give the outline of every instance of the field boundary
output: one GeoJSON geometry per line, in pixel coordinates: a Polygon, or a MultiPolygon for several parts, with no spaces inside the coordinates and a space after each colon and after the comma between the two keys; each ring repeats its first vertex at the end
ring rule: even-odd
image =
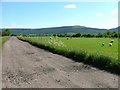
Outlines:
{"type": "Polygon", "coordinates": [[[118,59],[118,62],[112,62],[114,61],[113,58],[108,57],[103,55],[92,55],[94,54],[87,55],[87,53],[83,51],[79,52],[69,51],[67,51],[60,49],[52,47],[51,46],[42,44],[28,40],[27,40],[23,37],[17,37],[18,39],[29,43],[42,49],[44,49],[56,54],[62,55],[66,57],[70,58],[75,61],[78,62],[83,62],[83,63],[99,68],[97,69],[105,70],[112,73],[120,75],[120,63],[118,59]]]}

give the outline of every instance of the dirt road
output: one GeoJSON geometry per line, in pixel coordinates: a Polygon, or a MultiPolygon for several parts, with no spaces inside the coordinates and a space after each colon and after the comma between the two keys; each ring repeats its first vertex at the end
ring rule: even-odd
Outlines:
{"type": "Polygon", "coordinates": [[[62,56],[37,48],[33,46],[28,43],[19,40],[15,37],[12,37],[11,39],[4,44],[3,53],[2,58],[3,56],[2,63],[2,87],[4,88],[8,87],[11,88],[63,88],[67,87],[72,88],[117,88],[118,86],[118,76],[102,71],[84,64],[72,61],[72,60],[62,56]]]}

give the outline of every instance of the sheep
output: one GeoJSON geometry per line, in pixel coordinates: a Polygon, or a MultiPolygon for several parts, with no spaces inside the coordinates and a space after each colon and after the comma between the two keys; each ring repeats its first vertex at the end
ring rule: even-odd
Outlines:
{"type": "Polygon", "coordinates": [[[103,46],[106,44],[102,43],[102,47],[103,46]]]}
{"type": "Polygon", "coordinates": [[[113,43],[115,41],[113,40],[112,39],[110,43],[113,43]]]}
{"type": "Polygon", "coordinates": [[[49,39],[53,39],[51,36],[49,39]]]}
{"type": "Polygon", "coordinates": [[[109,46],[112,46],[112,43],[109,43],[109,46]]]}

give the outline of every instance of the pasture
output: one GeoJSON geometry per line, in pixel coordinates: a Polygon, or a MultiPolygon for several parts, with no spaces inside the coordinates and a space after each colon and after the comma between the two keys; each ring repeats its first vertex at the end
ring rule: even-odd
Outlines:
{"type": "Polygon", "coordinates": [[[114,69],[119,69],[120,69],[119,63],[120,65],[120,63],[118,59],[118,39],[116,38],[71,38],[61,37],[63,38],[57,37],[20,37],[18,38],[28,42],[41,48],[43,48],[50,51],[54,53],[57,53],[73,59],[77,59],[75,60],[80,61],[91,64],[98,67],[103,68],[107,70],[109,69],[110,71],[115,72],[112,70],[115,70],[116,73],[118,71],[114,69]],[[113,41],[112,46],[109,46],[109,43],[112,41],[110,40],[114,40],[114,43],[113,41]],[[102,46],[102,43],[104,43],[104,46],[102,46]]]}
{"type": "Polygon", "coordinates": [[[90,54],[98,54],[108,56],[113,58],[118,59],[118,39],[103,38],[74,38],[67,40],[65,39],[67,38],[59,38],[59,41],[60,39],[63,43],[64,41],[64,43],[67,47],[68,48],[74,49],[77,50],[81,50],[81,49],[88,52],[90,54]],[[109,44],[111,40],[114,40],[113,44],[110,48],[109,44]],[[104,43],[104,46],[102,46],[102,43],[104,43]]]}

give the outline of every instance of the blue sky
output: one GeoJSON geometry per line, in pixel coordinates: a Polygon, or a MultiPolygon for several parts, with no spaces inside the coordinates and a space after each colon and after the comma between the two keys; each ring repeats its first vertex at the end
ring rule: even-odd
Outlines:
{"type": "Polygon", "coordinates": [[[118,25],[118,3],[116,2],[2,2],[2,13],[0,16],[1,18],[2,16],[2,24],[1,22],[2,27],[23,28],[41,28],[52,27],[65,26],[78,25],[90,27],[101,28],[108,28],[106,29],[117,27],[118,25]]]}

